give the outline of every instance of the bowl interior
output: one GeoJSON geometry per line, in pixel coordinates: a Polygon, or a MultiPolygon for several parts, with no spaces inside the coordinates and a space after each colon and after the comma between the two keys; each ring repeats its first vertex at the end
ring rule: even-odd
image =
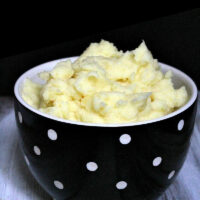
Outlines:
{"type": "Polygon", "coordinates": [[[72,121],[58,118],[41,112],[28,105],[23,99],[21,96],[22,88],[25,79],[28,78],[37,83],[44,84],[45,82],[41,79],[38,77],[38,73],[45,71],[51,71],[58,62],[63,61],[69,59],[74,62],[77,58],[78,57],[71,57],[69,58],[65,58],[52,61],[39,65],[27,71],[19,77],[15,84],[14,91],[16,97],[19,102],[26,107],[32,111],[38,114],[54,120],[60,121],[62,122],[75,124],[91,126],[103,126],[110,127],[129,126],[145,124],[154,122],[166,119],[174,116],[182,112],[188,108],[193,104],[197,97],[197,88],[193,80],[187,75],[183,72],[173,67],[163,63],[159,63],[161,67],[161,69],[164,73],[170,70],[173,74],[172,80],[175,88],[178,88],[184,85],[189,95],[189,99],[187,103],[182,107],[175,111],[169,114],[159,118],[157,118],[153,120],[149,120],[141,122],[132,123],[114,124],[101,124],[89,123],[72,121]]]}

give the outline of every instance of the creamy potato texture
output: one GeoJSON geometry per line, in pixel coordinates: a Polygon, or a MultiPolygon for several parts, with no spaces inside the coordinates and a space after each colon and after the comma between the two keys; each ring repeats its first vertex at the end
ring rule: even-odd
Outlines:
{"type": "Polygon", "coordinates": [[[144,121],[160,117],[170,113],[182,106],[187,102],[188,97],[187,92],[184,86],[178,89],[175,89],[171,80],[172,74],[169,70],[165,75],[161,71],[157,60],[153,58],[151,53],[147,48],[143,41],[139,47],[132,51],[123,52],[118,50],[112,43],[103,40],[99,43],[92,43],[74,63],[69,60],[59,62],[52,71],[39,73],[40,78],[46,81],[42,86],[28,79],[25,80],[22,91],[22,98],[31,106],[43,112],[57,117],[75,121],[89,122],[94,123],[120,123],[144,121]]]}

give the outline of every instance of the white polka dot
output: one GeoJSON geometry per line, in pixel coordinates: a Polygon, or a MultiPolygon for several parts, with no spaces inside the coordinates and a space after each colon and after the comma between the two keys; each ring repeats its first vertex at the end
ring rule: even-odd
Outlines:
{"type": "Polygon", "coordinates": [[[170,172],[168,176],[168,179],[171,179],[175,174],[175,170],[174,170],[170,172]]]}
{"type": "Polygon", "coordinates": [[[183,128],[184,126],[184,120],[182,120],[184,119],[180,120],[177,127],[180,132],[183,128]]]}
{"type": "Polygon", "coordinates": [[[59,181],[55,180],[54,183],[55,187],[61,190],[64,189],[64,185],[59,181]]]}
{"type": "Polygon", "coordinates": [[[30,164],[28,159],[27,156],[24,156],[24,158],[26,162],[26,163],[29,167],[30,164]]]}
{"type": "Polygon", "coordinates": [[[96,171],[98,169],[98,165],[94,162],[88,162],[86,165],[87,169],[90,171],[96,171]]]}
{"type": "Polygon", "coordinates": [[[160,165],[162,161],[162,158],[161,157],[158,157],[154,158],[153,162],[153,166],[155,166],[155,167],[160,165]]]}
{"type": "Polygon", "coordinates": [[[20,124],[21,122],[22,124],[23,120],[21,112],[18,112],[18,117],[20,124]]]}
{"type": "Polygon", "coordinates": [[[124,144],[125,145],[130,143],[131,141],[131,136],[128,134],[125,134],[121,135],[119,139],[121,144],[124,144]]]}
{"type": "Polygon", "coordinates": [[[49,138],[49,139],[53,140],[57,140],[57,135],[56,131],[52,130],[54,129],[49,129],[47,133],[49,138]]]}
{"type": "Polygon", "coordinates": [[[41,151],[39,147],[38,146],[34,146],[34,151],[36,155],[40,155],[41,153],[41,151]]]}
{"type": "Polygon", "coordinates": [[[125,181],[121,181],[116,184],[117,189],[122,190],[126,188],[127,187],[127,183],[125,181]]]}

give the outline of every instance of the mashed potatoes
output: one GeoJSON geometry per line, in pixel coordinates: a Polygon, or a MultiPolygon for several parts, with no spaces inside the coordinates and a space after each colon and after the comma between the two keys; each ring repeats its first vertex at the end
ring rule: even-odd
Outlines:
{"type": "Polygon", "coordinates": [[[47,82],[43,86],[35,83],[28,79],[26,79],[23,86],[22,95],[23,99],[31,106],[45,113],[69,120],[97,123],[117,123],[134,122],[153,119],[163,116],[172,112],[186,103],[188,98],[187,92],[184,86],[178,89],[174,89],[171,78],[173,74],[169,71],[165,75],[161,71],[157,60],[153,58],[151,53],[147,48],[143,41],[139,47],[132,51],[123,52],[118,50],[112,43],[103,40],[99,43],[92,43],[74,63],[68,60],[58,63],[51,72],[43,72],[38,76],[47,82]]]}

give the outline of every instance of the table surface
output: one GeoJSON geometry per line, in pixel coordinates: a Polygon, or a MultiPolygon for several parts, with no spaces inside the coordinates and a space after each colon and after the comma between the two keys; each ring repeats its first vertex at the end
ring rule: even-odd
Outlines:
{"type": "MultiPolygon", "coordinates": [[[[0,97],[0,200],[51,200],[51,198],[38,184],[34,179],[30,173],[26,165],[20,150],[19,148],[18,139],[16,131],[16,125],[14,116],[13,103],[13,98],[9,97],[0,97]]],[[[194,131],[191,141],[191,144],[187,158],[185,163],[179,174],[174,182],[158,200],[200,200],[200,102],[198,103],[198,109],[194,131]]]]}

